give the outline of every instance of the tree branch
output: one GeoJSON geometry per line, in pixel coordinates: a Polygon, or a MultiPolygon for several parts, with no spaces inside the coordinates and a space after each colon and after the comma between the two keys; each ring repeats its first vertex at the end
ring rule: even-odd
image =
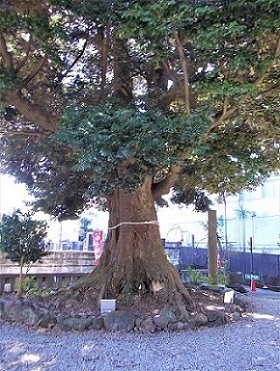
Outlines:
{"type": "Polygon", "coordinates": [[[26,98],[18,91],[14,91],[13,89],[0,89],[0,93],[7,102],[12,105],[29,121],[41,128],[52,133],[56,131],[59,118],[58,117],[54,117],[47,113],[34,103],[31,102],[26,98]]]}
{"type": "Polygon", "coordinates": [[[279,36],[275,51],[275,58],[279,56],[280,54],[280,38],[279,36]]]}
{"type": "Polygon", "coordinates": [[[86,49],[88,43],[89,37],[89,32],[86,32],[86,36],[85,41],[83,45],[82,49],[73,62],[67,69],[66,72],[65,71],[60,79],[61,80],[68,75],[68,74],[79,60],[83,55],[86,49]]]}
{"type": "Polygon", "coordinates": [[[275,95],[275,93],[278,93],[279,96],[279,87],[275,86],[276,87],[271,87],[271,88],[259,93],[259,96],[263,98],[269,97],[275,95]]]}
{"type": "Polygon", "coordinates": [[[10,130],[0,130],[0,134],[11,135],[15,136],[14,135],[31,136],[45,136],[45,133],[39,132],[30,132],[10,130]]]}
{"type": "Polygon", "coordinates": [[[110,45],[110,26],[107,25],[106,28],[105,33],[103,29],[103,38],[102,42],[100,55],[101,61],[101,86],[99,99],[101,102],[104,97],[106,80],[106,76],[108,65],[108,57],[110,45]]]}
{"type": "Polygon", "coordinates": [[[11,54],[8,50],[7,47],[6,41],[2,32],[0,30],[0,52],[2,55],[5,63],[9,72],[12,74],[15,72],[11,54]]]}
{"type": "Polygon", "coordinates": [[[47,55],[44,55],[36,67],[30,73],[30,74],[25,77],[21,83],[18,88],[20,90],[27,86],[30,81],[35,78],[35,77],[40,71],[47,60],[47,55]]]}
{"type": "Polygon", "coordinates": [[[27,44],[26,50],[26,54],[24,58],[19,62],[15,70],[16,74],[17,73],[23,68],[27,61],[29,57],[31,47],[31,43],[32,37],[31,35],[30,37],[27,44]]]}
{"type": "Polygon", "coordinates": [[[219,126],[222,122],[226,120],[231,116],[237,111],[237,107],[233,107],[229,110],[223,109],[223,111],[212,123],[209,129],[209,131],[210,131],[219,126]]]}
{"type": "Polygon", "coordinates": [[[167,62],[163,61],[162,64],[164,69],[168,76],[168,80],[169,78],[172,82],[176,83],[178,79],[175,72],[173,71],[168,62],[167,60],[167,62]]]}
{"type": "Polygon", "coordinates": [[[228,102],[228,98],[225,98],[223,104],[223,110],[222,114],[225,115],[227,111],[228,102]]]}
{"type": "Polygon", "coordinates": [[[167,176],[161,181],[157,183],[153,184],[152,189],[153,198],[156,200],[157,199],[163,195],[168,194],[170,190],[175,183],[177,179],[180,172],[181,167],[178,165],[170,165],[170,170],[167,176]]]}
{"type": "Polygon", "coordinates": [[[190,97],[189,84],[189,80],[187,68],[186,57],[185,59],[184,49],[178,34],[178,30],[174,30],[174,34],[179,54],[179,58],[182,70],[183,70],[184,84],[185,104],[186,113],[189,115],[190,113],[190,97]]]}

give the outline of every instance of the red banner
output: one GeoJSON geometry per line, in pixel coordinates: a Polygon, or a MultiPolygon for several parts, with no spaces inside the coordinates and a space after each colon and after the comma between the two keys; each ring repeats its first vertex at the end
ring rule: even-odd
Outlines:
{"type": "Polygon", "coordinates": [[[92,234],[94,251],[95,255],[95,265],[99,265],[100,261],[100,258],[102,254],[103,248],[103,231],[93,231],[92,234]]]}

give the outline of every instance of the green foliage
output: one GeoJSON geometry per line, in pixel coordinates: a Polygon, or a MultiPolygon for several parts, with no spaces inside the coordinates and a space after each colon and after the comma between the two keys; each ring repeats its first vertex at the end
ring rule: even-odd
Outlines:
{"type": "Polygon", "coordinates": [[[213,203],[206,195],[205,192],[202,191],[198,189],[185,189],[183,190],[175,190],[172,195],[171,200],[172,203],[190,205],[190,204],[194,204],[194,210],[197,211],[204,212],[208,211],[213,203]]]}
{"type": "Polygon", "coordinates": [[[187,272],[189,279],[191,283],[196,285],[202,282],[202,276],[200,272],[195,269],[194,269],[189,266],[188,268],[187,266],[187,272]]]}
{"type": "Polygon", "coordinates": [[[0,68],[0,88],[16,88],[19,84],[21,81],[21,79],[10,75],[8,75],[3,71],[1,71],[1,65],[0,68]]]}
{"type": "Polygon", "coordinates": [[[23,292],[25,296],[41,296],[41,297],[47,294],[50,290],[51,289],[39,289],[35,287],[36,279],[34,276],[25,276],[22,280],[21,282],[16,281],[15,285],[15,289],[18,293],[21,289],[22,294],[23,292]]]}
{"type": "Polygon", "coordinates": [[[195,71],[190,77],[191,82],[200,94],[204,95],[210,106],[214,108],[217,102],[226,97],[240,104],[240,96],[255,97],[258,87],[255,83],[260,76],[270,68],[274,69],[279,77],[279,56],[275,60],[275,65],[271,65],[277,42],[280,23],[280,11],[276,1],[267,2],[263,1],[216,1],[215,3],[207,1],[178,1],[148,2],[143,0],[134,2],[123,14],[125,35],[132,37],[138,42],[141,48],[153,58],[164,60],[168,57],[173,60],[177,57],[173,39],[174,30],[178,30],[181,39],[185,47],[186,56],[195,71]]]}
{"type": "Polygon", "coordinates": [[[218,277],[207,276],[206,278],[205,276],[205,280],[204,278],[205,282],[206,282],[210,285],[213,286],[217,286],[218,283],[217,278],[218,277]]]}
{"type": "Polygon", "coordinates": [[[5,257],[13,262],[18,263],[21,267],[25,265],[29,266],[34,262],[38,261],[47,254],[43,240],[46,236],[46,230],[47,226],[45,222],[41,221],[33,220],[31,213],[23,213],[19,210],[15,210],[11,215],[4,214],[0,226],[0,233],[1,239],[0,244],[0,248],[3,252],[5,257]]]}
{"type": "Polygon", "coordinates": [[[208,276],[204,279],[209,285],[214,286],[219,285],[223,285],[223,286],[228,284],[229,282],[229,274],[225,272],[222,271],[217,273],[217,277],[215,278],[208,276]]]}
{"type": "Polygon", "coordinates": [[[276,124],[272,130],[272,124],[267,123],[267,129],[271,124],[271,140],[264,141],[264,136],[263,129],[253,123],[243,122],[239,123],[233,122],[234,123],[222,126],[209,136],[202,138],[200,144],[193,152],[191,157],[185,161],[183,168],[182,175],[175,189],[178,190],[188,187],[192,188],[199,184],[201,189],[206,189],[212,193],[221,193],[225,191],[229,194],[234,194],[243,189],[253,190],[259,184],[264,181],[268,174],[278,168],[280,156],[276,135],[280,135],[279,129],[276,124]]]}
{"type": "Polygon", "coordinates": [[[35,277],[33,276],[26,276],[22,279],[21,283],[16,281],[15,288],[18,291],[20,289],[20,285],[21,287],[23,292],[27,292],[32,291],[30,292],[34,291],[35,285],[35,277]]]}
{"type": "Polygon", "coordinates": [[[58,133],[55,137],[56,141],[70,144],[78,148],[80,161],[79,168],[84,171],[89,168],[93,169],[94,175],[94,189],[97,194],[107,194],[117,188],[130,189],[138,188],[146,175],[156,168],[176,164],[180,159],[180,153],[186,149],[196,148],[199,139],[209,125],[210,116],[206,111],[195,111],[189,116],[166,115],[162,112],[155,109],[119,108],[110,103],[94,108],[81,107],[68,109],[64,114],[58,133]],[[125,173],[117,171],[123,164],[125,168],[125,173]]]}
{"type": "Polygon", "coordinates": [[[229,274],[223,271],[219,272],[218,272],[217,276],[217,280],[218,284],[222,285],[226,285],[228,284],[230,279],[229,274]]]}

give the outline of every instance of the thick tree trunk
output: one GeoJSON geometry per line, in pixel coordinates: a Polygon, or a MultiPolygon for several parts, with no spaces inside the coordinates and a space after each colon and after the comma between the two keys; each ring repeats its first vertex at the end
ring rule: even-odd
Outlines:
{"type": "Polygon", "coordinates": [[[99,265],[83,284],[84,287],[88,286],[100,291],[103,298],[114,298],[119,294],[163,291],[166,296],[167,302],[180,305],[185,304],[190,308],[193,307],[193,303],[189,295],[188,291],[183,284],[176,269],[167,259],[160,237],[159,227],[151,188],[151,179],[147,178],[142,187],[137,191],[132,193],[122,190],[115,191],[109,198],[109,210],[110,214],[109,223],[109,233],[99,265]]]}

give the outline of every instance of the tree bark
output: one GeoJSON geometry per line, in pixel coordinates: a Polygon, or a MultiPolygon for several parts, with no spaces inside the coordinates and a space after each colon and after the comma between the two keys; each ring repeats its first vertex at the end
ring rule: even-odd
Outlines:
{"type": "Polygon", "coordinates": [[[152,183],[152,178],[148,176],[142,187],[133,194],[123,190],[117,190],[108,198],[110,216],[109,221],[109,230],[103,253],[101,257],[100,264],[82,284],[83,288],[90,287],[100,291],[102,298],[114,298],[118,295],[127,293],[136,294],[147,292],[154,293],[161,290],[166,296],[166,302],[181,307],[182,303],[190,309],[194,309],[193,302],[176,269],[168,260],[161,241],[154,201],[151,189],[152,183]]]}

